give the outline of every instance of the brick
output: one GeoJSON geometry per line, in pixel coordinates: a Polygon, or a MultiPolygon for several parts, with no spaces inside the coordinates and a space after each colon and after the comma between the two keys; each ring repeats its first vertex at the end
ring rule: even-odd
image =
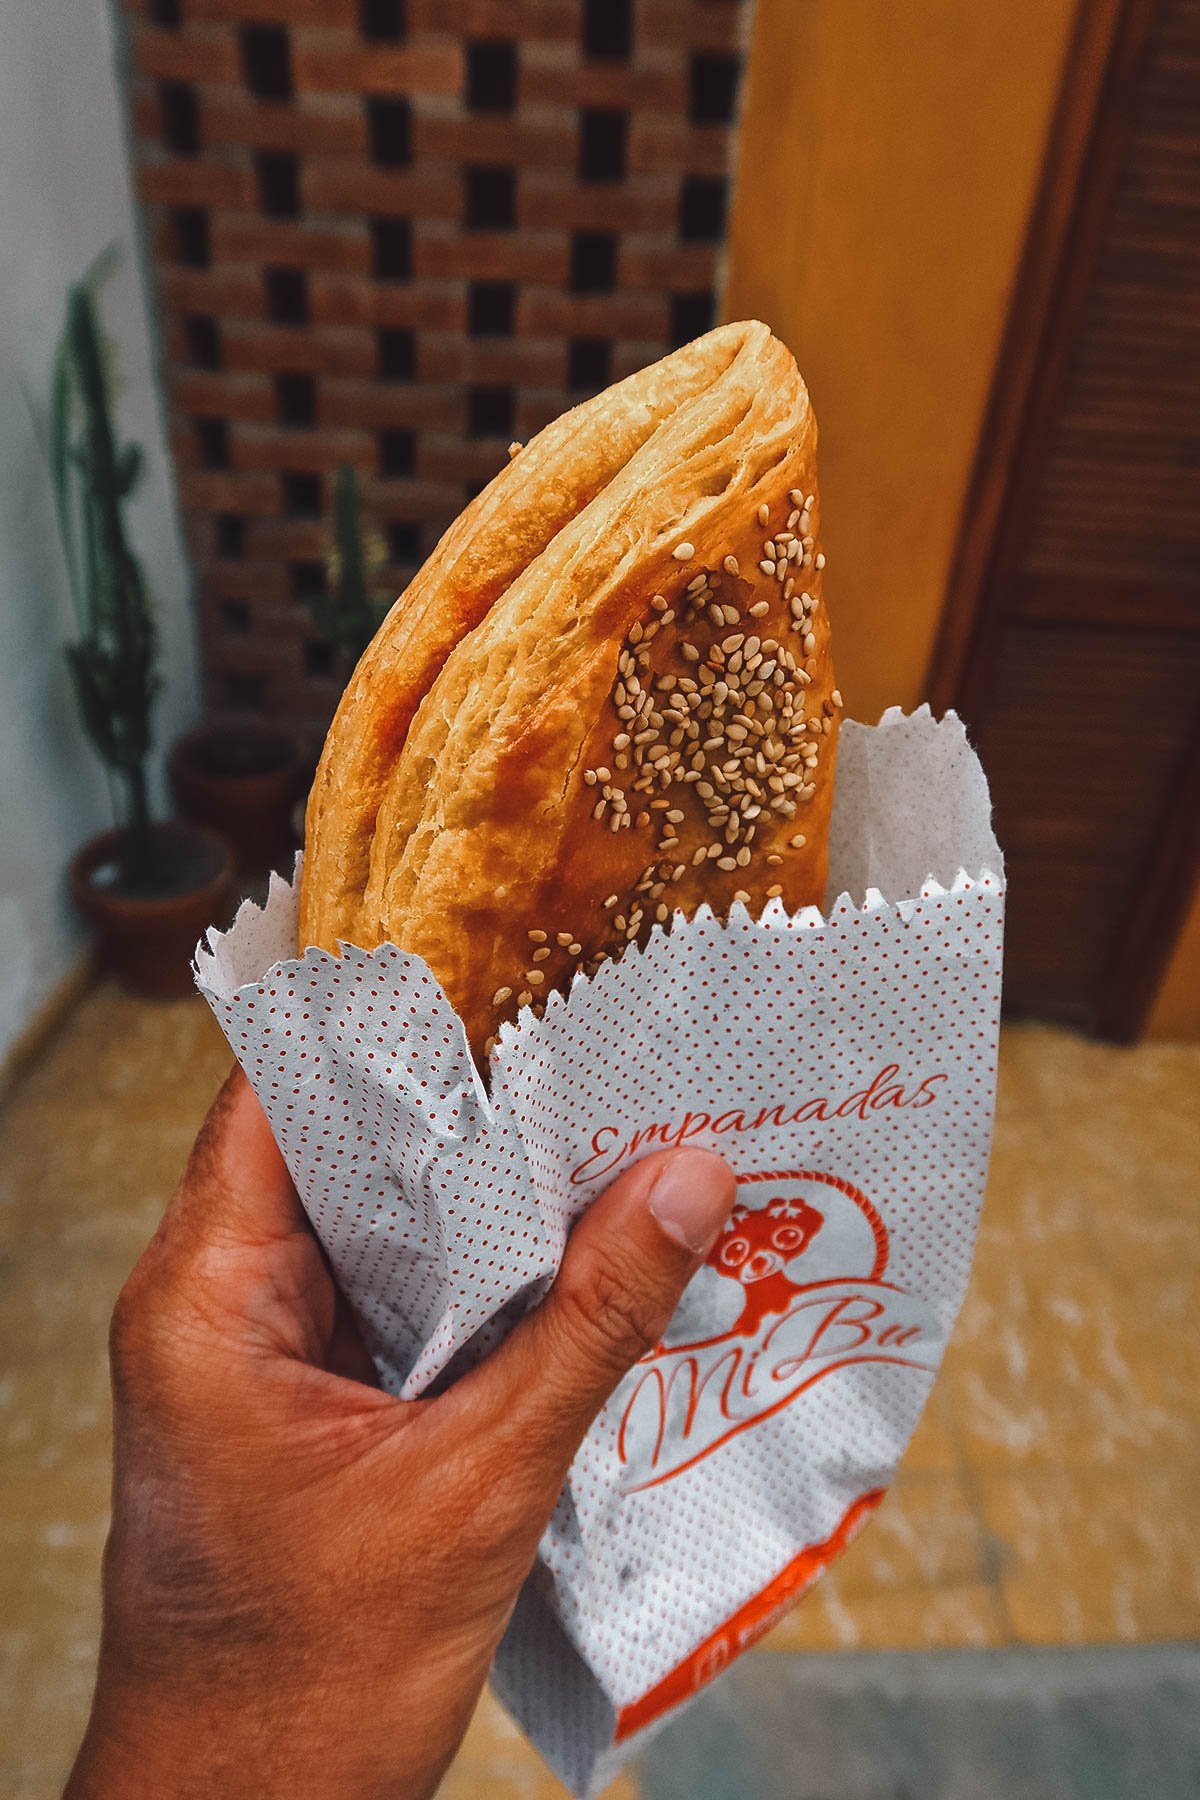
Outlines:
{"type": "Polygon", "coordinates": [[[414,274],[419,278],[452,277],[477,280],[502,279],[559,283],[567,278],[568,252],[565,234],[450,232],[434,226],[417,232],[414,244],[414,274]]]}
{"type": "Polygon", "coordinates": [[[522,442],[526,442],[566,409],[577,402],[580,396],[569,394],[564,387],[557,385],[549,389],[538,389],[522,392],[519,397],[514,428],[516,437],[522,442]]]}
{"type": "Polygon", "coordinates": [[[346,430],[288,431],[278,428],[258,428],[247,425],[235,430],[232,437],[232,456],[235,469],[310,472],[333,471],[340,463],[375,456],[374,439],[364,432],[346,430]]]}
{"type": "Polygon", "coordinates": [[[245,560],[233,566],[214,565],[204,572],[202,585],[205,595],[216,599],[245,597],[253,600],[257,613],[260,602],[264,600],[281,603],[290,598],[290,588],[286,568],[274,562],[245,560]]]}
{"type": "Polygon", "coordinates": [[[463,86],[462,47],[449,37],[435,43],[367,44],[356,32],[307,27],[292,31],[292,65],[297,92],[458,94],[463,86]]]}
{"type": "Polygon", "coordinates": [[[244,471],[203,471],[176,467],[182,506],[191,513],[233,511],[245,514],[278,514],[281,509],[281,497],[277,480],[271,473],[249,474],[244,471]]]}
{"type": "Polygon", "coordinates": [[[653,177],[617,183],[578,184],[558,170],[533,170],[523,173],[518,188],[518,225],[526,230],[581,229],[668,233],[673,236],[678,212],[678,181],[668,183],[653,177]]]}
{"type": "Polygon", "coordinates": [[[246,267],[220,268],[201,270],[159,263],[158,282],[164,305],[168,311],[180,316],[190,313],[210,314],[221,318],[262,318],[264,310],[261,272],[246,267]]]}
{"type": "Polygon", "coordinates": [[[528,49],[521,59],[518,74],[518,93],[521,106],[568,105],[575,107],[605,107],[629,110],[658,109],[678,115],[687,105],[686,81],[683,68],[666,72],[617,62],[598,62],[574,66],[561,59],[553,62],[528,49]]]}
{"type": "Polygon", "coordinates": [[[189,418],[220,417],[236,420],[271,422],[275,416],[275,399],[272,383],[265,378],[249,375],[229,375],[224,372],[188,371],[175,372],[170,380],[175,407],[189,418]]]}
{"type": "Polygon", "coordinates": [[[706,50],[733,51],[741,48],[747,13],[736,3],[717,4],[681,5],[678,0],[638,0],[636,38],[639,50],[651,46],[706,50]]]}
{"type": "Polygon", "coordinates": [[[276,517],[252,519],[249,530],[249,543],[258,557],[278,565],[296,561],[321,561],[326,555],[328,528],[318,521],[276,517]]]}
{"type": "Polygon", "coordinates": [[[366,516],[382,520],[393,518],[413,518],[431,521],[427,535],[432,539],[462,511],[462,480],[457,473],[444,480],[431,480],[423,470],[416,479],[383,478],[377,474],[375,463],[360,478],[360,495],[366,516]]]}
{"type": "Polygon", "coordinates": [[[462,211],[462,180],[457,171],[446,167],[381,168],[371,165],[360,158],[326,157],[314,158],[304,169],[302,186],[306,208],[311,211],[332,211],[458,220],[462,211]]]}
{"type": "Polygon", "coordinates": [[[280,106],[264,105],[239,89],[212,90],[204,96],[204,133],[206,146],[226,144],[254,148],[284,149],[309,154],[324,152],[366,154],[366,130],[361,99],[356,95],[301,95],[292,103],[280,106]]]}
{"type": "Polygon", "coordinates": [[[222,366],[228,370],[293,371],[347,377],[374,375],[377,359],[375,332],[352,329],[297,329],[270,325],[260,327],[233,322],[225,323],[222,333],[222,366]]]}
{"type": "Polygon", "coordinates": [[[411,31],[443,32],[451,30],[464,36],[556,40],[577,43],[580,37],[580,13],[578,0],[521,0],[518,8],[510,0],[458,0],[451,11],[442,0],[409,0],[408,13],[411,31]]]}
{"type": "Polygon", "coordinates": [[[236,34],[229,28],[192,26],[185,31],[160,30],[149,26],[137,27],[133,34],[135,68],[144,76],[218,85],[241,82],[242,74],[236,34]]]}
{"type": "Polygon", "coordinates": [[[418,452],[418,463],[422,477],[457,484],[459,510],[465,502],[462,498],[462,484],[471,480],[489,480],[506,462],[506,447],[498,444],[497,440],[471,440],[455,435],[428,434],[421,439],[418,452]]]}
{"type": "Polygon", "coordinates": [[[357,0],[184,0],[189,29],[193,21],[226,21],[234,23],[278,23],[293,27],[305,25],[356,27],[359,15],[357,0]]]}
{"type": "Polygon", "coordinates": [[[519,114],[498,116],[466,113],[456,117],[418,116],[414,121],[414,153],[419,162],[444,161],[457,165],[471,163],[513,163],[523,168],[574,168],[577,151],[577,132],[574,113],[564,109],[562,115],[549,120],[526,121],[519,114]]]}
{"type": "Polygon", "coordinates": [[[430,334],[422,335],[418,347],[418,366],[422,381],[504,385],[552,385],[561,379],[563,366],[563,343],[553,338],[536,340],[520,337],[508,339],[471,339],[452,334],[430,334]]]}
{"type": "Polygon", "coordinates": [[[630,173],[657,173],[672,178],[677,186],[681,171],[712,176],[724,176],[728,170],[731,139],[730,128],[723,125],[693,125],[682,119],[652,114],[638,114],[631,120],[628,151],[630,173]]]}
{"type": "Polygon", "coordinates": [[[148,204],[170,206],[176,205],[223,206],[239,207],[253,203],[254,192],[252,177],[248,169],[202,161],[190,158],[142,164],[136,173],[136,186],[141,199],[148,204]]]}
{"type": "Polygon", "coordinates": [[[368,325],[372,326],[391,325],[411,327],[433,326],[442,329],[462,329],[465,323],[465,293],[461,283],[427,284],[379,283],[322,272],[314,275],[310,283],[310,311],[313,324],[368,325]]]}
{"type": "Polygon", "coordinates": [[[322,427],[378,430],[393,427],[411,427],[420,434],[429,431],[455,432],[462,430],[463,396],[458,388],[422,383],[382,383],[375,381],[329,381],[322,382],[320,404],[322,427]]]}
{"type": "Polygon", "coordinates": [[[653,339],[633,340],[620,340],[614,343],[613,354],[612,380],[616,382],[638,372],[664,355],[669,347],[663,337],[653,339]]]}
{"type": "Polygon", "coordinates": [[[329,269],[365,274],[370,268],[370,252],[365,226],[360,219],[339,224],[317,225],[294,221],[267,219],[255,213],[215,214],[212,223],[212,241],[214,261],[329,269]]]}
{"type": "Polygon", "coordinates": [[[656,283],[653,291],[644,294],[622,289],[607,295],[571,295],[558,288],[526,287],[518,301],[518,330],[525,335],[564,339],[570,335],[605,337],[623,336],[665,339],[668,326],[668,302],[656,283]]]}
{"type": "Polygon", "coordinates": [[[618,266],[618,279],[622,287],[679,289],[684,290],[709,288],[715,284],[718,246],[712,243],[676,245],[654,239],[626,238],[622,245],[618,266]]]}

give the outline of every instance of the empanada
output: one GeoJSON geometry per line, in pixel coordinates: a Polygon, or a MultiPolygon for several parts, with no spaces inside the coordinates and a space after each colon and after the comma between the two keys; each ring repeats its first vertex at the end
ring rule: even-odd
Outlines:
{"type": "Polygon", "coordinates": [[[775,894],[791,909],[822,899],[840,697],[833,683],[818,541],[815,419],[791,353],[759,322],[723,326],[559,418],[522,448],[459,518],[393,608],[351,679],[330,729],[309,804],[301,902],[301,945],[394,944],[427,960],[483,1057],[501,1023],[648,934],[654,923],[709,903],[720,916],[741,896],[755,913],[775,894]]]}

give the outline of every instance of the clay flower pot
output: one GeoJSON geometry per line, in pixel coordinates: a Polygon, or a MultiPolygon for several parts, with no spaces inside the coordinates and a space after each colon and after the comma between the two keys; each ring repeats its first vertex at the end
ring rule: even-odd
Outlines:
{"type": "Polygon", "coordinates": [[[290,877],[296,842],[292,811],[304,784],[304,774],[294,742],[283,730],[264,724],[249,722],[235,725],[204,724],[179,738],[172,749],[169,768],[173,793],[182,816],[220,832],[232,846],[240,873],[259,877],[275,868],[290,877]]]}
{"type": "Polygon", "coordinates": [[[156,998],[180,997],[193,991],[191,960],[195,944],[207,926],[228,924],[235,896],[233,857],[228,843],[214,832],[181,820],[151,826],[152,877],[135,888],[126,878],[122,857],[127,838],[123,830],[108,831],[90,840],[74,855],[69,867],[70,890],[77,909],[96,929],[100,962],[133,992],[156,998]]]}

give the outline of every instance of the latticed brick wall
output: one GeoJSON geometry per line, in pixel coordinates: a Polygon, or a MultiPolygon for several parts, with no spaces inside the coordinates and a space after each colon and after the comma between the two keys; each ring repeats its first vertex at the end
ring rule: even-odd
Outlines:
{"type": "Polygon", "coordinates": [[[311,743],[319,739],[338,695],[339,675],[299,596],[322,575],[334,468],[347,460],[359,469],[366,517],[390,547],[380,586],[399,591],[453,517],[503,462],[510,439],[525,439],[567,406],[702,331],[713,321],[745,15],[743,0],[127,0],[132,50],[131,96],[139,180],[157,272],[181,497],[200,580],[208,693],[214,711],[249,710],[286,721],[311,743]]]}

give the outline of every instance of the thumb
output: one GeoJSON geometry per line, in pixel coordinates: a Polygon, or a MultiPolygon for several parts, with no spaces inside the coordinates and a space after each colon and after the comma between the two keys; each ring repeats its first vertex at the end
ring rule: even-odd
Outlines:
{"type": "Polygon", "coordinates": [[[557,1277],[544,1300],[479,1367],[452,1388],[484,1432],[502,1433],[518,1456],[543,1461],[544,1474],[564,1473],[588,1428],[624,1373],[660,1340],[690,1278],[700,1266],[728,1218],[736,1193],[736,1176],[722,1157],[697,1148],[652,1154],[627,1171],[586,1211],[571,1233],[557,1277]]]}

